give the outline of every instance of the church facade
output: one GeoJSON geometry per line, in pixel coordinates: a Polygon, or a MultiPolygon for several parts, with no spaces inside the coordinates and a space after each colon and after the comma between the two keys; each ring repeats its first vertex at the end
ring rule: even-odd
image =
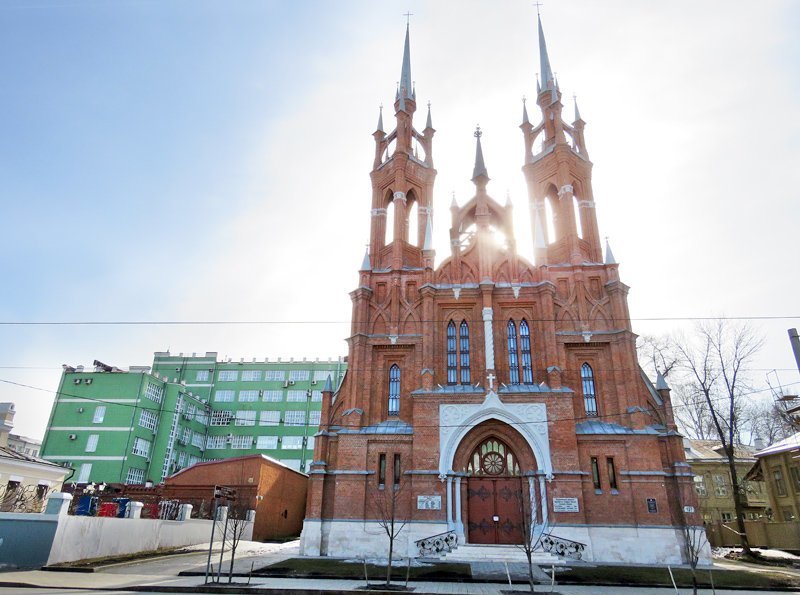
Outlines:
{"type": "Polygon", "coordinates": [[[541,80],[537,85],[538,124],[531,123],[524,107],[521,128],[525,146],[519,160],[528,186],[535,264],[517,255],[510,204],[497,202],[488,192],[489,178],[477,129],[473,197],[461,206],[454,199],[450,209],[450,255],[435,267],[433,245],[434,130],[429,110],[423,131],[414,126],[417,103],[412,81],[408,29],[406,33],[401,78],[394,105],[395,128],[386,133],[381,115],[376,132],[372,184],[370,241],[352,297],[353,309],[347,373],[339,386],[324,387],[320,430],[316,440],[301,547],[303,555],[386,555],[390,543],[381,525],[393,520],[404,527],[394,545],[395,553],[416,555],[415,541],[446,533],[462,544],[521,544],[528,535],[549,535],[581,549],[587,560],[677,563],[683,559],[681,526],[697,524],[691,474],[672,415],[668,388],[661,378],[653,385],[639,368],[624,284],[609,248],[603,259],[582,120],[576,108],[574,122],[565,123],[560,91],[552,71],[539,21],[541,80]],[[409,242],[409,227],[416,226],[418,242],[409,242]]]}

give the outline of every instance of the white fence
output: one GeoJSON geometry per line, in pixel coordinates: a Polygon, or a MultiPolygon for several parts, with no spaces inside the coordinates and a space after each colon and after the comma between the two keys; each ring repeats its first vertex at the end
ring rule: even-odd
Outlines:
{"type": "MultiPolygon", "coordinates": [[[[180,518],[185,520],[142,519],[138,517],[142,504],[134,502],[132,518],[73,516],[67,514],[72,495],[58,492],[50,495],[45,513],[18,514],[14,513],[0,513],[0,568],[28,568],[61,563],[154,551],[171,548],[207,543],[210,539],[212,520],[190,519],[191,505],[184,505],[180,518]],[[33,542],[29,537],[41,527],[42,536],[33,542]],[[30,545],[26,550],[19,546],[26,542],[30,545]],[[48,526],[56,529],[45,530],[48,526]]],[[[248,540],[252,538],[253,521],[249,520],[240,539],[248,540]]]]}

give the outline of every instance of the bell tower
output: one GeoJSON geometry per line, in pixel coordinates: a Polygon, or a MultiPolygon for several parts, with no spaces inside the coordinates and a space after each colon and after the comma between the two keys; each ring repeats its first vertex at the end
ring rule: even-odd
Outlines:
{"type": "Polygon", "coordinates": [[[538,27],[541,82],[537,81],[537,103],[541,112],[541,122],[534,126],[528,119],[527,107],[523,105],[523,121],[520,127],[524,136],[525,156],[523,170],[528,188],[536,264],[543,265],[598,263],[603,262],[591,183],[592,166],[584,140],[584,123],[575,102],[575,115],[572,125],[564,122],[560,88],[551,67],[540,17],[538,27]],[[552,238],[548,228],[555,234],[552,238]]]}
{"type": "Polygon", "coordinates": [[[387,134],[383,128],[383,115],[381,110],[377,128],[373,135],[375,142],[375,157],[371,174],[372,198],[369,255],[370,268],[381,270],[399,270],[405,267],[423,267],[423,250],[428,251],[425,242],[432,213],[432,194],[436,171],[433,166],[432,143],[434,134],[429,103],[425,128],[421,134],[414,128],[413,119],[417,108],[415,88],[411,76],[409,29],[407,25],[400,79],[394,102],[395,129],[387,134]],[[413,244],[409,242],[409,226],[416,226],[416,240],[413,244]],[[387,229],[388,211],[393,210],[393,229],[387,229]],[[418,209],[415,222],[409,219],[414,204],[418,209]]]}

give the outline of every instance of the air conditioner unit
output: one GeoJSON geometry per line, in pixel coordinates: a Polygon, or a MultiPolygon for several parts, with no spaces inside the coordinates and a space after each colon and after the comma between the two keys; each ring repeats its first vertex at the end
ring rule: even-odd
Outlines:
{"type": "Polygon", "coordinates": [[[77,435],[75,434],[69,434],[68,437],[69,440],[75,440],[77,439],[77,435]]]}
{"type": "Polygon", "coordinates": [[[293,380],[289,380],[288,383],[290,385],[295,385],[295,381],[293,380]]]}
{"type": "Polygon", "coordinates": [[[226,442],[227,444],[231,444],[232,442],[233,434],[228,434],[226,437],[226,442]]]}
{"type": "Polygon", "coordinates": [[[79,407],[78,409],[77,407],[77,413],[82,413],[84,412],[84,408],[83,407],[79,407]]]}
{"type": "Polygon", "coordinates": [[[86,378],[85,380],[85,384],[90,385],[88,384],[92,384],[93,380],[92,378],[86,378]]]}
{"type": "Polygon", "coordinates": [[[317,380],[312,380],[311,383],[311,385],[315,385],[317,384],[317,380]]]}
{"type": "Polygon", "coordinates": [[[77,385],[81,383],[81,379],[79,378],[75,378],[73,381],[74,384],[77,385]]]}
{"type": "MultiPolygon", "coordinates": [[[[284,381],[283,386],[283,388],[287,388],[290,384],[290,381],[284,381]]],[[[76,384],[80,382],[78,379],[76,382],[76,384]]],[[[292,383],[293,385],[293,382],[292,383]]]]}

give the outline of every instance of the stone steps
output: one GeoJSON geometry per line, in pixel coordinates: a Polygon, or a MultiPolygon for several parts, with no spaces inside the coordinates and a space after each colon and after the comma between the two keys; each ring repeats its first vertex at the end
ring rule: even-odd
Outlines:
{"type": "MultiPolygon", "coordinates": [[[[459,546],[454,550],[442,556],[441,560],[465,562],[473,561],[478,562],[501,562],[527,563],[527,558],[523,550],[512,545],[475,545],[467,544],[459,546]]],[[[532,558],[533,565],[564,565],[564,561],[556,555],[544,552],[534,552],[532,558]]]]}

